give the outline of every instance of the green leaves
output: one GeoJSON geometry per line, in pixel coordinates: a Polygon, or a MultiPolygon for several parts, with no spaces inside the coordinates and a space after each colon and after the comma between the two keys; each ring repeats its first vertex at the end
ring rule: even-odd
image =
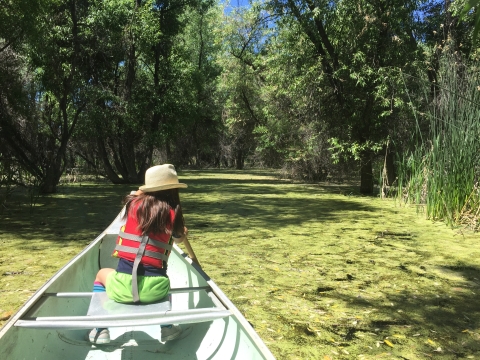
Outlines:
{"type": "Polygon", "coordinates": [[[480,0],[468,0],[465,5],[463,11],[461,11],[460,15],[462,18],[466,18],[469,14],[473,12],[474,22],[473,39],[473,43],[476,43],[480,29],[480,12],[478,11],[478,7],[480,4],[480,0]]]}

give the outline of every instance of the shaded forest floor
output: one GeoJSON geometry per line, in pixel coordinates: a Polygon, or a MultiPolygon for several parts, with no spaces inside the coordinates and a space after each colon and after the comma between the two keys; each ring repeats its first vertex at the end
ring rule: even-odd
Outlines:
{"type": "MultiPolygon", "coordinates": [[[[354,186],[330,184],[303,184],[275,179],[270,171],[211,171],[181,171],[180,178],[190,186],[180,193],[190,240],[204,269],[231,299],[250,322],[278,359],[467,359],[480,358],[480,306],[477,294],[480,290],[480,236],[461,229],[451,230],[442,223],[428,221],[412,207],[406,207],[394,201],[358,195],[354,186]]],[[[122,196],[134,188],[107,184],[76,183],[61,186],[58,194],[39,198],[32,212],[27,198],[20,193],[14,194],[0,218],[0,325],[30,297],[48,278],[99,234],[113,219],[121,208],[122,196]]]]}

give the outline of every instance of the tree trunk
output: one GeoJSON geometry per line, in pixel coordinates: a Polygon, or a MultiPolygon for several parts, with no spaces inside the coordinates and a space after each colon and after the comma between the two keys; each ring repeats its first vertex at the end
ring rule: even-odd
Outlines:
{"type": "Polygon", "coordinates": [[[243,150],[242,149],[238,149],[236,155],[236,169],[239,170],[243,170],[244,164],[243,150]]]}
{"type": "Polygon", "coordinates": [[[135,134],[130,129],[126,129],[126,134],[124,134],[120,154],[122,164],[126,172],[126,176],[129,183],[133,183],[138,182],[135,160],[135,145],[139,145],[135,143],[135,134]]]}
{"type": "Polygon", "coordinates": [[[39,189],[41,194],[49,194],[56,193],[57,189],[57,185],[58,181],[55,178],[53,169],[49,168],[50,169],[47,169],[45,177],[42,180],[42,182],[39,189]]]}
{"type": "Polygon", "coordinates": [[[125,183],[124,179],[120,178],[114,170],[109,160],[107,151],[105,147],[104,141],[105,140],[98,136],[97,141],[97,148],[99,151],[99,155],[101,162],[102,160],[104,170],[105,170],[107,178],[114,184],[118,184],[125,183]]]}
{"type": "Polygon", "coordinates": [[[387,184],[388,186],[392,186],[396,179],[397,175],[396,176],[395,158],[395,154],[393,150],[393,149],[388,148],[390,149],[387,149],[387,153],[385,161],[386,172],[387,178],[387,184]]]}
{"type": "Polygon", "coordinates": [[[365,194],[373,194],[373,172],[371,155],[369,152],[362,155],[361,162],[361,174],[360,193],[365,194]]]}

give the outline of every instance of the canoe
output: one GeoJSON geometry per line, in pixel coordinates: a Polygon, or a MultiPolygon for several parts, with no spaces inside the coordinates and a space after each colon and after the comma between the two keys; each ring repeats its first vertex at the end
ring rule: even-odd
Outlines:
{"type": "Polygon", "coordinates": [[[151,360],[166,359],[217,359],[221,360],[234,359],[248,360],[253,359],[276,359],[247,320],[207,274],[184,253],[176,244],[169,258],[168,274],[171,280],[171,290],[167,301],[146,305],[118,304],[100,294],[91,292],[93,281],[98,270],[104,267],[115,268],[117,260],[111,256],[118,232],[122,224],[123,209],[113,222],[99,236],[41,287],[0,330],[0,346],[2,358],[11,360],[32,359],[106,359],[110,360],[131,359],[151,360]],[[106,327],[110,329],[111,343],[102,345],[91,344],[85,336],[93,327],[106,327]],[[165,342],[161,341],[160,324],[181,324],[183,332],[179,338],[165,342]]]}

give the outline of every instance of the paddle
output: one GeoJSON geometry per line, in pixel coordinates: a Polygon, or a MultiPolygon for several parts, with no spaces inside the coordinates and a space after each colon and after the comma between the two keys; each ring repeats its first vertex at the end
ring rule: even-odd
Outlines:
{"type": "MultiPolygon", "coordinates": [[[[184,231],[185,237],[183,241],[184,244],[187,250],[189,256],[192,260],[194,262],[199,266],[201,267],[201,266],[195,254],[191,245],[188,240],[188,229],[185,227],[184,231]]],[[[180,214],[180,216],[184,216],[181,214],[181,210],[180,205],[177,205],[175,209],[175,217],[177,217],[177,214],[180,214]]]]}
{"type": "Polygon", "coordinates": [[[186,248],[190,258],[193,259],[191,260],[197,264],[197,265],[201,267],[200,263],[199,263],[198,259],[197,259],[192,247],[191,246],[188,240],[187,235],[185,235],[185,238],[183,242],[186,248]]]}

